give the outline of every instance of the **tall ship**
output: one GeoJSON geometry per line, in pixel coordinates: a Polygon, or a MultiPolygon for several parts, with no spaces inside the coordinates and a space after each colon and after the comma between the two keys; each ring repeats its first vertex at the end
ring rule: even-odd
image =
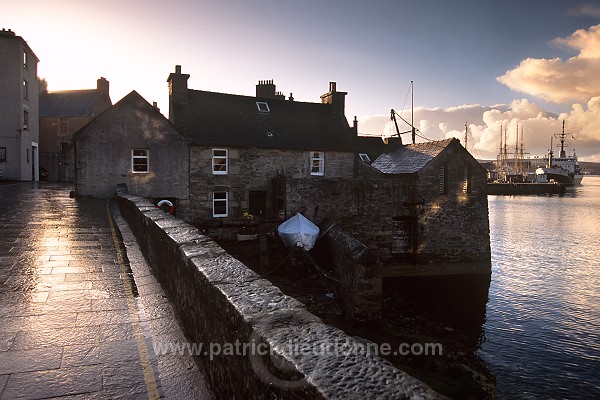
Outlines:
{"type": "Polygon", "coordinates": [[[577,156],[574,150],[572,155],[567,155],[565,151],[565,141],[566,137],[565,128],[565,122],[563,119],[562,133],[557,135],[552,136],[550,149],[548,153],[546,166],[536,168],[536,182],[543,183],[555,182],[567,185],[580,185],[584,175],[581,170],[579,165],[577,156]],[[560,140],[560,150],[559,157],[554,157],[552,138],[555,136],[560,140]]]}

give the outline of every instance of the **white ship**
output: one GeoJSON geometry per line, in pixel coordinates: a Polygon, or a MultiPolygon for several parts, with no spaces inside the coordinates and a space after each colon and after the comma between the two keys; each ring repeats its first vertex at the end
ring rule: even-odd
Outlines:
{"type": "Polygon", "coordinates": [[[543,183],[555,182],[567,185],[580,185],[584,175],[580,169],[576,153],[573,150],[573,155],[567,156],[565,150],[565,140],[566,136],[565,131],[565,122],[563,119],[563,124],[562,133],[557,136],[560,140],[561,144],[560,157],[554,158],[552,147],[552,137],[551,140],[551,146],[548,154],[547,165],[536,169],[536,182],[543,183]]]}

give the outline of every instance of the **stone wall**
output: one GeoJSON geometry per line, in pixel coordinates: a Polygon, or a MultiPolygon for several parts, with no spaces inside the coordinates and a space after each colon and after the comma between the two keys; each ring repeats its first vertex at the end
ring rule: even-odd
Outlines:
{"type": "MultiPolygon", "coordinates": [[[[476,160],[463,150],[449,146],[431,163],[418,173],[418,190],[422,198],[426,200],[419,210],[418,231],[419,239],[417,251],[422,255],[422,262],[431,262],[462,263],[469,262],[482,263],[482,272],[489,273],[491,269],[491,257],[487,198],[486,189],[486,171],[476,160]],[[440,194],[440,170],[443,166],[446,170],[447,188],[446,193],[440,194]],[[468,188],[465,192],[465,170],[469,176],[468,188]]],[[[455,146],[460,146],[457,142],[455,146]]]]}
{"type": "Polygon", "coordinates": [[[114,197],[116,184],[125,183],[131,192],[147,197],[189,199],[188,180],[189,157],[188,148],[188,140],[176,131],[172,124],[134,91],[74,134],[75,182],[75,190],[79,195],[100,198],[114,197]],[[149,171],[144,173],[133,173],[132,168],[132,149],[147,149],[149,153],[149,171]]]}
{"type": "MultiPolygon", "coordinates": [[[[249,191],[266,191],[266,205],[267,213],[263,217],[272,218],[276,216],[276,208],[271,187],[271,179],[280,176],[295,178],[310,178],[310,155],[309,151],[270,149],[264,149],[252,147],[246,148],[228,148],[228,173],[224,175],[213,175],[212,170],[212,147],[190,146],[190,196],[195,200],[182,216],[185,220],[200,223],[212,219],[212,191],[227,191],[229,198],[229,216],[221,220],[234,219],[241,219],[244,212],[249,212],[249,191]]],[[[325,152],[325,178],[338,178],[343,179],[352,178],[354,171],[354,154],[341,152],[325,152]]],[[[213,147],[221,150],[225,147],[213,147]]]]}
{"type": "Polygon", "coordinates": [[[322,228],[325,232],[324,237],[334,274],[337,302],[348,316],[354,320],[372,320],[380,316],[382,305],[382,285],[381,266],[375,262],[376,259],[366,246],[351,236],[347,234],[335,224],[322,228]]]}
{"type": "Polygon", "coordinates": [[[296,399],[319,398],[409,398],[432,399],[443,398],[419,381],[411,377],[377,356],[360,351],[347,351],[364,347],[366,343],[346,335],[338,329],[323,324],[320,319],[309,313],[301,303],[285,295],[276,287],[252,271],[190,225],[157,209],[147,200],[120,190],[119,204],[155,274],[173,301],[188,338],[194,342],[204,344],[265,343],[270,347],[272,355],[263,357],[255,354],[238,355],[226,354],[215,355],[203,354],[200,359],[206,370],[213,389],[218,398],[268,399],[277,398],[296,399]]]}
{"type": "Polygon", "coordinates": [[[286,216],[300,212],[317,224],[326,219],[336,223],[340,228],[366,245],[381,264],[386,265],[383,274],[399,275],[481,273],[491,273],[491,258],[485,171],[475,159],[468,154],[457,142],[444,150],[418,173],[393,175],[377,174],[373,171],[365,177],[341,180],[331,179],[310,179],[278,178],[273,181],[278,195],[284,199],[286,216]],[[444,193],[440,193],[441,178],[446,187],[444,193]],[[444,168],[444,177],[440,178],[440,168],[444,168]],[[469,183],[465,190],[465,177],[469,183]]]}
{"type": "Polygon", "coordinates": [[[363,179],[359,178],[342,180],[332,179],[297,179],[279,178],[274,185],[285,199],[286,217],[300,212],[317,224],[326,219],[334,222],[348,234],[356,238],[366,245],[380,261],[393,257],[393,235],[397,228],[397,219],[409,218],[416,213],[413,207],[415,196],[413,177],[393,179],[382,178],[376,179],[363,179]]]}

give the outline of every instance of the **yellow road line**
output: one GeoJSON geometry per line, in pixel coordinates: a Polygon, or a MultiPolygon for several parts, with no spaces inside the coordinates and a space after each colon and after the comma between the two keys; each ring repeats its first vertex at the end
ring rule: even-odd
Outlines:
{"type": "Polygon", "coordinates": [[[130,318],[132,322],[134,333],[147,390],[148,397],[152,400],[160,398],[160,393],[155,375],[150,358],[146,341],[144,337],[138,314],[133,292],[130,284],[127,280],[127,269],[121,247],[119,245],[120,242],[118,238],[116,228],[114,224],[109,205],[110,199],[107,203],[107,214],[118,261],[122,274],[122,282],[126,292],[126,296],[130,318]]]}

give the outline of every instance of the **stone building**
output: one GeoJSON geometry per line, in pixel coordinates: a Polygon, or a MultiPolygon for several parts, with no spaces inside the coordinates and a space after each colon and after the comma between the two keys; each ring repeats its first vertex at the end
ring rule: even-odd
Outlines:
{"type": "Polygon", "coordinates": [[[344,180],[326,179],[315,182],[310,182],[292,177],[276,178],[277,195],[282,198],[289,214],[299,210],[305,210],[305,215],[315,222],[320,224],[326,218],[363,243],[382,264],[389,267],[388,274],[401,273],[427,274],[448,273],[448,268],[439,266],[446,264],[456,264],[456,273],[461,273],[458,264],[465,265],[465,273],[474,268],[488,273],[490,256],[486,185],[486,171],[455,138],[445,140],[405,145],[394,145],[387,149],[372,162],[362,162],[356,177],[344,180]],[[421,266],[414,270],[414,265],[421,266]]]}
{"type": "Polygon", "coordinates": [[[38,151],[39,135],[39,86],[37,72],[37,67],[39,60],[25,40],[10,30],[1,29],[0,34],[0,168],[0,179],[21,180],[39,180],[39,155],[38,151]]]}
{"type": "Polygon", "coordinates": [[[109,92],[109,82],[102,76],[97,82],[97,87],[93,89],[55,91],[48,92],[46,87],[42,88],[39,101],[40,107],[40,165],[47,173],[47,180],[73,182],[73,168],[72,161],[67,158],[67,148],[72,142],[72,134],[85,125],[112,105],[109,92]]]}
{"type": "Polygon", "coordinates": [[[277,92],[273,81],[260,81],[256,86],[256,96],[244,96],[193,90],[187,87],[188,74],[181,74],[181,67],[177,66],[175,72],[168,76],[170,103],[169,117],[179,131],[190,138],[190,197],[194,200],[181,213],[187,220],[203,225],[223,224],[250,215],[259,220],[285,218],[284,204],[273,192],[272,178],[283,177],[303,179],[309,182],[331,179],[345,180],[355,176],[356,130],[348,124],[344,114],[345,92],[337,91],[335,82],[330,83],[328,92],[321,97],[321,103],[298,102],[277,92]]]}
{"type": "Polygon", "coordinates": [[[188,139],[179,133],[171,123],[161,114],[157,108],[151,105],[134,90],[79,130],[73,135],[75,160],[75,187],[77,195],[107,198],[115,196],[117,184],[126,183],[130,192],[155,200],[168,199],[177,206],[180,201],[185,202],[189,201],[188,180],[188,139]]]}

